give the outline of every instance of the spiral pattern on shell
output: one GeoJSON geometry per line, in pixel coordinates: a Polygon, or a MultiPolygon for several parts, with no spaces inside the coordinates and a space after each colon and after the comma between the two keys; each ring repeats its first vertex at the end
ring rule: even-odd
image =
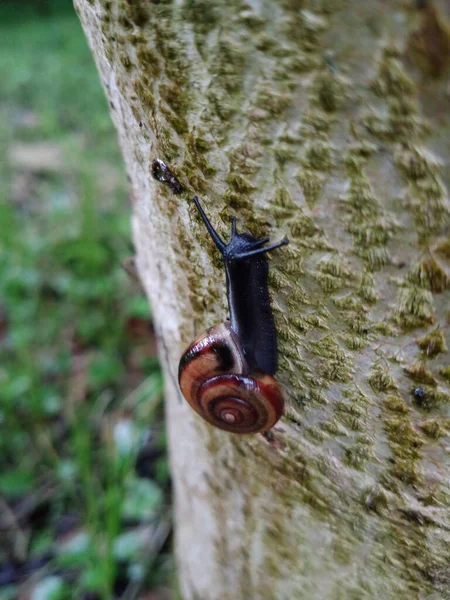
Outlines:
{"type": "Polygon", "coordinates": [[[246,362],[240,347],[238,338],[226,322],[208,330],[194,341],[181,358],[179,370],[179,380],[182,393],[193,409],[212,425],[229,432],[246,434],[266,431],[275,425],[283,413],[284,403],[279,385],[273,377],[258,371],[249,374],[246,362]]]}

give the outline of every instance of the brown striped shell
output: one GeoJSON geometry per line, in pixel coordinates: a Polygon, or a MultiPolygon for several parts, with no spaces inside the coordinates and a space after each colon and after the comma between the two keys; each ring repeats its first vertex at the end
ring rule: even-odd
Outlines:
{"type": "Polygon", "coordinates": [[[282,415],[284,403],[279,385],[273,377],[258,371],[248,373],[248,368],[237,337],[228,323],[223,323],[209,329],[194,340],[181,358],[179,368],[179,378],[180,388],[185,398],[194,410],[212,425],[229,432],[246,434],[266,431],[275,425],[282,415]]]}

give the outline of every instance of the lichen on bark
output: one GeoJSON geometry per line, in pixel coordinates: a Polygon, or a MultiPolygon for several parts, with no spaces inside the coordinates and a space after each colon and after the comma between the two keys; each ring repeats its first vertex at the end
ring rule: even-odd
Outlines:
{"type": "Polygon", "coordinates": [[[93,51],[117,127],[133,191],[133,219],[139,269],[153,307],[167,380],[168,424],[176,499],[177,553],[182,597],[190,598],[418,598],[432,600],[450,596],[448,439],[450,426],[449,323],[450,261],[448,175],[450,119],[448,112],[448,14],[442,1],[289,0],[261,2],[74,0],[93,51]],[[179,402],[175,378],[178,356],[196,333],[224,318],[226,310],[223,275],[217,253],[189,202],[198,193],[219,232],[227,237],[232,216],[254,235],[289,236],[291,245],[272,254],[270,284],[279,339],[281,381],[289,404],[283,421],[268,435],[238,438],[211,429],[179,402]],[[152,159],[163,158],[184,185],[187,192],[177,198],[151,178],[152,159]]]}

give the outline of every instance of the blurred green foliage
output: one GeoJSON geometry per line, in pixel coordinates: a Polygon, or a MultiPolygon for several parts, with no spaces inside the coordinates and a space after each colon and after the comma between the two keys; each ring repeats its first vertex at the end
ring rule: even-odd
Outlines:
{"type": "Polygon", "coordinates": [[[172,568],[167,543],[170,533],[168,510],[170,495],[161,406],[162,378],[157,361],[147,300],[121,267],[121,262],[132,253],[126,180],[114,132],[93,61],[70,1],[57,0],[41,4],[8,2],[0,4],[1,33],[0,44],[0,153],[8,159],[0,162],[0,533],[7,542],[0,547],[0,600],[13,599],[31,584],[36,598],[137,598],[138,590],[166,585],[172,568]]]}

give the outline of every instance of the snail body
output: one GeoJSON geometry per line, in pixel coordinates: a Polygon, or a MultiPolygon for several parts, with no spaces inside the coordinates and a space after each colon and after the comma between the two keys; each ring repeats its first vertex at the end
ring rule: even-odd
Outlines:
{"type": "Polygon", "coordinates": [[[287,239],[269,246],[264,246],[269,238],[256,238],[248,233],[238,233],[234,217],[232,223],[232,235],[228,245],[221,239],[207,218],[198,200],[195,196],[194,202],[207,229],[222,255],[226,270],[227,296],[230,313],[230,320],[212,327],[195,339],[182,356],[179,365],[179,381],[181,392],[192,408],[212,425],[233,433],[254,433],[266,431],[275,425],[283,413],[284,402],[279,385],[273,376],[277,369],[277,353],[276,332],[270,304],[267,282],[268,268],[265,252],[288,243],[287,239]]]}

